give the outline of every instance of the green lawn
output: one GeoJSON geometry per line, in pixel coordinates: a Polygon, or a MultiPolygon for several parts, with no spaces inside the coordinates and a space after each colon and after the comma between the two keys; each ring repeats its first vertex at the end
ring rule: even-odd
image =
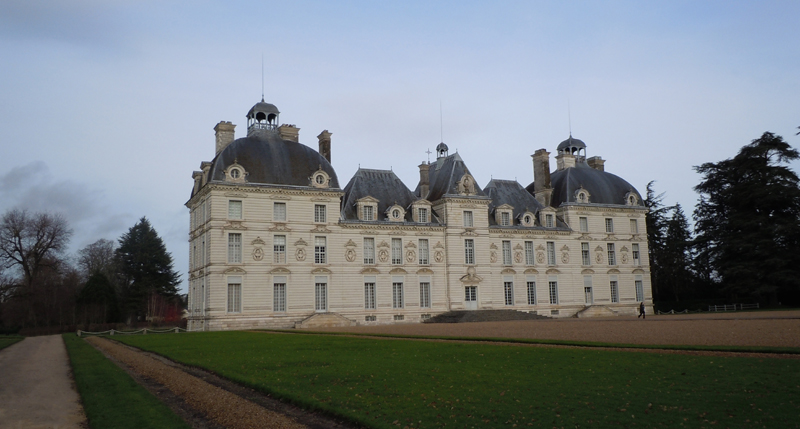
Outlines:
{"type": "Polygon", "coordinates": [[[500,426],[575,427],[728,427],[732,428],[771,427],[800,427],[800,360],[708,357],[583,349],[549,348],[501,345],[245,332],[218,332],[120,337],[116,339],[190,365],[199,366],[246,385],[310,408],[322,409],[372,427],[496,427],[500,426]]]}
{"type": "Polygon", "coordinates": [[[24,337],[20,336],[0,336],[0,350],[1,350],[24,339],[24,337]]]}
{"type": "Polygon", "coordinates": [[[82,339],[73,334],[62,334],[69,355],[77,389],[80,395],[91,428],[128,428],[132,429],[147,428],[190,428],[187,424],[158,399],[134,381],[130,376],[82,339]]]}

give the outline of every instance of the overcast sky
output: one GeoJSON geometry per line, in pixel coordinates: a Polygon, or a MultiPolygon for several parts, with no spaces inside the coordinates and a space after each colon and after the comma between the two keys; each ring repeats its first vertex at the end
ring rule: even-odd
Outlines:
{"type": "Polygon", "coordinates": [[[263,54],[266,100],[281,109],[281,122],[299,126],[301,142],[317,149],[317,136],[324,128],[332,132],[332,163],[343,187],[359,167],[394,170],[412,191],[418,180],[418,165],[441,140],[460,154],[482,187],[492,178],[517,179],[524,187],[532,181],[531,153],[542,147],[552,152],[570,133],[587,143],[587,155],[604,157],[606,170],[625,178],[642,193],[652,179],[668,204],[681,203],[689,215],[698,199],[692,188],[701,179],[691,167],[732,157],[740,148],[766,131],[776,132],[797,148],[800,122],[800,1],[615,1],[611,2],[361,1],[64,1],[2,0],[0,8],[0,213],[15,207],[64,213],[74,230],[73,252],[101,238],[115,240],[141,217],[147,216],[164,240],[185,280],[188,263],[188,209],[184,206],[193,185],[191,173],[214,156],[214,124],[225,119],[237,124],[237,138],[246,135],[245,114],[261,98],[263,54]]]}

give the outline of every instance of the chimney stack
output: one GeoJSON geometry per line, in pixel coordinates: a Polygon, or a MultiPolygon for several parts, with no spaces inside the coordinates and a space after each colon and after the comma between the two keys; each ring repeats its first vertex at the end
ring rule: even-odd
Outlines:
{"type": "Polygon", "coordinates": [[[552,193],[549,162],[549,157],[550,153],[545,150],[547,149],[539,149],[532,155],[534,172],[534,195],[537,200],[546,207],[550,206],[552,193]]]}
{"type": "Polygon", "coordinates": [[[228,121],[220,121],[214,128],[216,135],[216,154],[218,154],[227,146],[234,141],[234,133],[235,125],[228,121]]]}
{"type": "Polygon", "coordinates": [[[299,128],[292,124],[282,124],[278,129],[280,137],[285,140],[296,142],[299,142],[299,128]]]}
{"type": "Polygon", "coordinates": [[[327,130],[323,130],[318,136],[319,144],[319,153],[331,164],[331,137],[332,133],[327,130]]]}
{"type": "Polygon", "coordinates": [[[192,195],[196,194],[200,189],[202,185],[203,172],[201,171],[195,171],[192,173],[192,177],[194,181],[194,185],[192,195]]]}
{"type": "Polygon", "coordinates": [[[202,171],[202,179],[201,186],[204,186],[208,181],[208,177],[212,163],[207,161],[202,161],[200,167],[202,171]]]}
{"type": "Polygon", "coordinates": [[[424,162],[419,165],[420,175],[420,181],[419,185],[420,193],[419,198],[426,199],[428,195],[430,183],[429,182],[429,173],[430,165],[431,164],[424,162]]]}
{"type": "Polygon", "coordinates": [[[588,159],[587,162],[588,165],[593,168],[600,171],[604,171],[604,162],[605,162],[602,158],[598,156],[595,156],[588,159]]]}
{"type": "Polygon", "coordinates": [[[571,167],[575,167],[576,163],[576,156],[568,152],[561,152],[556,156],[557,164],[557,170],[560,171],[571,167]]]}

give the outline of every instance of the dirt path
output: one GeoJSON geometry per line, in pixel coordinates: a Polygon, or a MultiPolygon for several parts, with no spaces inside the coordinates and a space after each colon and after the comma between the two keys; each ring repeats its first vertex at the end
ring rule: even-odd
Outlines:
{"type": "Polygon", "coordinates": [[[138,374],[168,389],[216,425],[226,428],[345,428],[352,428],[353,426],[282,403],[257,392],[203,371],[185,367],[165,359],[98,337],[91,337],[86,340],[117,362],[122,363],[138,374]]]}
{"type": "Polygon", "coordinates": [[[60,334],[51,336],[29,337],[20,342],[0,351],[0,427],[19,429],[42,428],[57,428],[61,429],[86,427],[85,418],[78,394],[73,385],[66,349],[60,334]]]}

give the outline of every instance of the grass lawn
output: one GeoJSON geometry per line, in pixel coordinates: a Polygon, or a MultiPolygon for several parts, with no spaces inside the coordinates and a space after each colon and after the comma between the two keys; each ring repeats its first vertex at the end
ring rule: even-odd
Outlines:
{"type": "Polygon", "coordinates": [[[77,389],[79,393],[91,428],[190,428],[187,424],[158,399],[134,381],[130,376],[82,339],[73,334],[62,334],[69,355],[77,389]]]}
{"type": "Polygon", "coordinates": [[[0,336],[0,350],[1,350],[24,339],[24,338],[25,337],[13,335],[15,336],[0,336]]]}
{"type": "Polygon", "coordinates": [[[206,368],[219,375],[307,407],[322,409],[372,427],[476,427],[521,426],[586,428],[591,427],[712,427],[717,428],[800,427],[800,360],[711,357],[581,349],[528,347],[501,345],[245,332],[216,332],[120,337],[116,339],[190,365],[206,368]]]}

